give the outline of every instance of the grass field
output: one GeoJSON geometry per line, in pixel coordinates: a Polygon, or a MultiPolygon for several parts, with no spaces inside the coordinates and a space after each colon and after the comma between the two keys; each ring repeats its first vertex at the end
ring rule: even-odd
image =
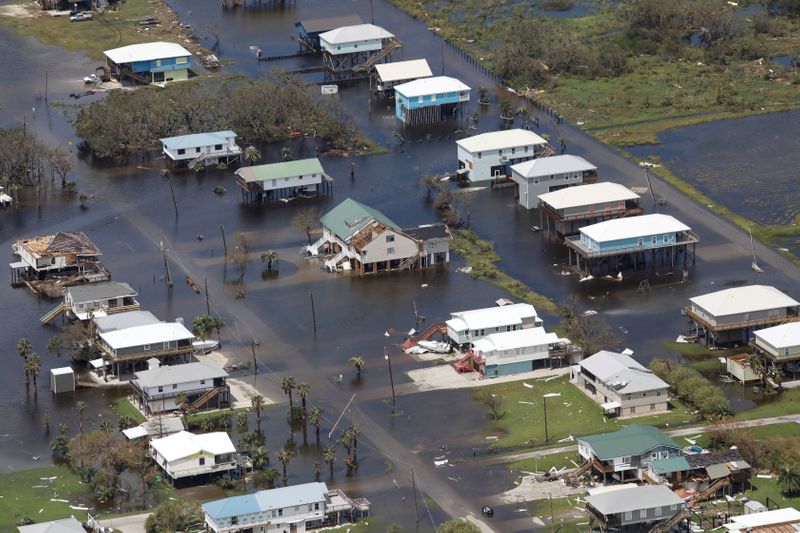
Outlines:
{"type": "Polygon", "coordinates": [[[14,527],[20,518],[27,516],[38,522],[66,518],[73,515],[80,519],[85,519],[85,513],[70,509],[70,505],[76,506],[90,503],[90,493],[85,485],[80,484],[78,476],[64,465],[45,468],[0,474],[0,531],[17,531],[14,527]],[[56,478],[51,481],[43,478],[56,478]],[[53,499],[66,501],[52,501],[53,499]]]}
{"type": "MultiPolygon", "coordinates": [[[[107,11],[103,14],[94,13],[92,21],[70,22],[67,16],[55,17],[36,9],[32,2],[19,3],[28,16],[8,16],[9,8],[0,9],[0,24],[12,28],[22,35],[33,36],[44,44],[60,46],[70,51],[85,51],[94,60],[103,60],[103,50],[137,43],[154,41],[163,39],[173,41],[183,33],[177,17],[162,0],[127,0],[119,3],[119,9],[107,11]],[[136,20],[148,15],[155,16],[160,23],[144,29],[136,20]]],[[[194,53],[202,49],[197,45],[185,42],[185,38],[180,38],[181,44],[194,53]]]]}
{"type": "Polygon", "coordinates": [[[632,423],[666,426],[693,422],[697,419],[681,404],[675,403],[671,411],[663,414],[622,420],[605,418],[600,407],[568,381],[567,377],[548,380],[528,380],[524,382],[534,387],[526,388],[521,381],[482,387],[474,392],[476,398],[485,392],[503,396],[505,414],[501,420],[488,420],[483,432],[484,436],[498,436],[497,448],[521,446],[555,446],[559,440],[573,436],[587,435],[613,431],[632,423]],[[549,442],[545,442],[543,394],[560,393],[560,397],[547,399],[547,407],[549,442]]]}
{"type": "Polygon", "coordinates": [[[121,396],[112,401],[112,406],[118,417],[126,416],[130,417],[137,425],[140,424],[146,420],[145,416],[132,404],[126,396],[121,396]]]}

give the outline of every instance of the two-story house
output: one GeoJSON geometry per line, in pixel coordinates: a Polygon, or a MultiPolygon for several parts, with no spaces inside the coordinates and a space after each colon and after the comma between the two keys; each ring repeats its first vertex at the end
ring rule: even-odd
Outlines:
{"type": "Polygon", "coordinates": [[[592,470],[602,477],[604,481],[611,479],[621,483],[635,481],[641,481],[651,462],[656,460],[679,456],[681,447],[656,427],[634,424],[625,427],[616,432],[583,437],[578,438],[578,454],[587,461],[579,470],[585,471],[592,470]]]}
{"type": "Polygon", "coordinates": [[[353,522],[369,515],[369,502],[362,498],[353,500],[340,490],[329,490],[325,483],[317,482],[259,491],[252,494],[236,496],[208,502],[202,506],[208,530],[215,533],[230,533],[247,531],[254,533],[300,533],[325,527],[331,527],[353,522]]]}
{"type": "MultiPolygon", "coordinates": [[[[538,200],[541,227],[545,228],[549,234],[555,234],[561,237],[575,235],[581,227],[613,218],[631,217],[642,213],[639,195],[622,185],[610,182],[601,182],[583,185],[578,185],[539,195],[538,200]]],[[[536,206],[536,199],[520,196],[518,202],[529,210],[536,206]]]]}
{"type": "Polygon", "coordinates": [[[541,327],[543,323],[532,305],[525,303],[517,303],[508,305],[501,305],[494,307],[456,312],[451,313],[451,318],[445,322],[447,329],[447,335],[453,344],[463,348],[489,335],[496,333],[516,331],[530,328],[541,327]]]}
{"type": "Polygon", "coordinates": [[[798,369],[798,360],[800,360],[800,322],[790,322],[784,324],[754,331],[754,337],[751,343],[753,350],[769,359],[773,364],[782,366],[786,370],[796,379],[796,373],[798,369]]]}
{"type": "Polygon", "coordinates": [[[134,44],[104,51],[111,73],[121,80],[128,78],[138,83],[161,83],[188,79],[191,59],[192,54],[179,44],[168,42],[150,42],[146,43],[134,44]]]}
{"type": "Polygon", "coordinates": [[[521,129],[510,129],[479,134],[456,141],[457,149],[459,175],[470,181],[475,182],[503,179],[511,176],[511,166],[540,156],[547,146],[547,141],[532,131],[521,129]]]}
{"type": "Polygon", "coordinates": [[[511,178],[517,185],[518,189],[519,203],[524,206],[535,205],[539,195],[577,185],[593,183],[597,181],[597,167],[579,156],[569,155],[556,155],[554,156],[537,158],[515,164],[511,168],[511,178]]]}
{"type": "Polygon", "coordinates": [[[216,432],[203,434],[194,434],[184,430],[165,437],[152,439],[149,444],[150,454],[156,463],[173,482],[180,479],[221,474],[226,473],[237,468],[235,457],[236,449],[226,432],[216,432]]]}
{"type": "Polygon", "coordinates": [[[561,344],[568,345],[569,341],[565,339],[560,339],[556,333],[548,333],[541,327],[534,327],[490,334],[472,343],[472,353],[484,361],[484,376],[488,378],[530,371],[540,368],[549,368],[551,363],[550,354],[551,348],[561,344]]]}
{"type": "Polygon", "coordinates": [[[318,18],[309,18],[298,20],[295,24],[295,28],[298,34],[299,39],[306,47],[316,51],[320,51],[320,35],[340,27],[361,25],[364,21],[357,15],[354,14],[350,15],[342,15],[330,17],[318,18]]]}
{"type": "Polygon", "coordinates": [[[606,414],[626,418],[661,413],[668,410],[668,391],[669,385],[628,355],[607,351],[601,351],[577,363],[579,364],[572,369],[572,380],[576,386],[600,404],[606,414]]]}
{"type": "Polygon", "coordinates": [[[328,271],[353,270],[361,274],[429,267],[449,263],[449,242],[451,237],[445,225],[435,224],[404,230],[382,213],[355,200],[348,198],[327,213],[320,220],[324,232],[317,242],[306,247],[310,255],[328,254],[332,256],[324,261],[324,266],[328,271]]]}
{"type": "Polygon", "coordinates": [[[19,265],[11,263],[12,270],[16,269],[37,278],[44,278],[48,273],[65,272],[78,272],[84,270],[94,270],[102,254],[95,244],[82,232],[74,232],[68,231],[17,240],[12,246],[12,252],[19,257],[19,265]]]}
{"type": "Polygon", "coordinates": [[[205,166],[214,165],[221,163],[229,164],[235,161],[241,161],[242,150],[236,143],[237,133],[228,130],[205,133],[200,133],[161,138],[162,150],[166,158],[168,166],[174,169],[192,167],[195,161],[202,161],[205,166]]]}
{"type": "Polygon", "coordinates": [[[192,410],[204,408],[222,408],[230,405],[230,390],[226,382],[228,374],[223,368],[213,362],[196,362],[177,365],[160,366],[157,361],[151,361],[151,369],[135,373],[135,379],[130,381],[131,393],[138,407],[148,414],[162,413],[178,410],[180,398],[185,395],[192,410]]]}
{"type": "Polygon", "coordinates": [[[290,196],[317,195],[330,189],[333,179],[326,174],[318,158],[305,159],[266,164],[241,167],[235,172],[237,183],[245,193],[254,199],[265,197],[272,199],[290,196]]]}
{"type": "Polygon", "coordinates": [[[139,303],[136,299],[137,292],[126,283],[122,282],[108,281],[99,283],[72,286],[64,288],[64,300],[55,308],[50,311],[40,319],[42,324],[46,324],[60,314],[65,313],[69,318],[84,321],[130,311],[136,311],[140,309],[139,303]]]}
{"type": "Polygon", "coordinates": [[[403,61],[397,61],[376,65],[374,71],[372,78],[375,82],[374,90],[386,96],[390,96],[394,94],[394,86],[409,82],[417,79],[431,77],[433,74],[425,58],[403,61]]]}
{"type": "Polygon", "coordinates": [[[667,487],[660,485],[647,485],[643,486],[625,485],[626,486],[604,487],[591,490],[586,498],[586,509],[589,516],[591,531],[596,526],[602,531],[640,527],[647,524],[646,531],[655,524],[663,524],[664,528],[659,531],[668,531],[689,516],[685,512],[686,505],[684,500],[667,487]]]}
{"type": "Polygon", "coordinates": [[[704,334],[706,344],[711,345],[747,344],[754,330],[787,322],[800,321],[800,303],[774,287],[762,285],[751,285],[726,289],[690,298],[690,304],[685,313],[695,326],[698,334],[704,334]]]}
{"type": "Polygon", "coordinates": [[[191,360],[195,335],[180,322],[158,322],[150,324],[136,326],[100,333],[97,344],[100,349],[105,363],[111,365],[115,374],[119,376],[145,367],[145,362],[151,359],[169,364],[186,363],[191,360]]]}
{"type": "Polygon", "coordinates": [[[396,117],[406,125],[412,126],[435,123],[449,119],[456,118],[470,100],[470,87],[459,80],[448,76],[438,76],[419,79],[395,86],[395,107],[396,117]]]}

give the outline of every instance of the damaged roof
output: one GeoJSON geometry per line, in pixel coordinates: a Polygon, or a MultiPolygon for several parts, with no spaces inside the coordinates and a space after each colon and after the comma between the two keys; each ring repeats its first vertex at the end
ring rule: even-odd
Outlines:
{"type": "Polygon", "coordinates": [[[17,245],[22,247],[36,258],[74,254],[74,255],[93,256],[103,255],[96,246],[88,237],[84,232],[58,232],[55,234],[39,236],[18,240],[17,245]]]}

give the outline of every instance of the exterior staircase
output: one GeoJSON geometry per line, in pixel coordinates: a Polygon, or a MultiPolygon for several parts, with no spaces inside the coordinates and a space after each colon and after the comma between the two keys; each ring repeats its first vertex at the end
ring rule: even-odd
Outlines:
{"type": "Polygon", "coordinates": [[[696,502],[701,502],[713,498],[716,493],[722,488],[730,485],[731,482],[729,477],[724,477],[718,479],[711,484],[705,489],[696,494],[694,498],[696,502]]]}
{"type": "Polygon", "coordinates": [[[352,68],[353,72],[368,72],[383,59],[391,54],[398,49],[402,47],[402,43],[396,38],[391,38],[387,44],[377,53],[371,56],[366,61],[352,68]]]}
{"type": "Polygon", "coordinates": [[[205,162],[205,160],[208,154],[204,153],[203,153],[198,156],[189,162],[187,166],[188,168],[192,169],[196,163],[201,161],[205,162]]]}
{"type": "Polygon", "coordinates": [[[567,484],[569,484],[579,479],[587,472],[591,470],[592,466],[592,461],[587,461],[577,468],[571,471],[564,474],[564,479],[567,484]]]}
{"type": "Polygon", "coordinates": [[[41,325],[45,325],[54,319],[60,314],[70,309],[69,305],[65,302],[61,302],[60,304],[40,318],[41,325]]]}
{"type": "Polygon", "coordinates": [[[655,525],[652,529],[650,529],[649,533],[667,533],[680,522],[685,519],[690,517],[690,512],[688,509],[684,508],[668,519],[668,520],[655,525]]]}
{"type": "Polygon", "coordinates": [[[416,262],[420,256],[419,254],[415,254],[415,255],[407,258],[400,262],[396,269],[397,270],[403,270],[411,268],[416,262]]]}
{"type": "Polygon", "coordinates": [[[201,407],[209,403],[213,399],[221,393],[223,387],[214,387],[214,388],[205,393],[192,403],[190,407],[190,411],[196,411],[201,407]]]}
{"type": "Polygon", "coordinates": [[[336,271],[338,264],[346,258],[350,258],[350,254],[345,248],[333,257],[333,258],[326,260],[324,265],[326,269],[332,271],[336,271]]]}
{"type": "Polygon", "coordinates": [[[322,236],[314,243],[305,247],[305,251],[311,256],[315,256],[319,255],[319,248],[327,242],[327,238],[324,236],[322,236]]]}

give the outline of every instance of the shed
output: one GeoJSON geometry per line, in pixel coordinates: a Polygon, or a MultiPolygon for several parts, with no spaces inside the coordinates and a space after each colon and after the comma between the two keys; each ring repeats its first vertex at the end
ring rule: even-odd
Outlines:
{"type": "Polygon", "coordinates": [[[751,363],[751,358],[750,354],[744,353],[731,356],[726,359],[726,372],[732,376],[740,382],[744,384],[760,380],[761,376],[753,370],[751,363]]]}
{"type": "Polygon", "coordinates": [[[379,91],[386,91],[396,85],[417,79],[431,77],[433,74],[426,59],[414,59],[416,60],[400,61],[375,65],[375,70],[377,81],[377,85],[376,89],[379,91]]]}
{"type": "Polygon", "coordinates": [[[749,500],[744,505],[744,514],[751,514],[765,512],[769,510],[765,505],[758,501],[754,500],[749,500]]]}
{"type": "Polygon", "coordinates": [[[55,368],[50,370],[51,380],[51,389],[54,394],[57,394],[65,392],[71,392],[75,390],[75,374],[71,367],[63,367],[59,368],[55,368]]]}

